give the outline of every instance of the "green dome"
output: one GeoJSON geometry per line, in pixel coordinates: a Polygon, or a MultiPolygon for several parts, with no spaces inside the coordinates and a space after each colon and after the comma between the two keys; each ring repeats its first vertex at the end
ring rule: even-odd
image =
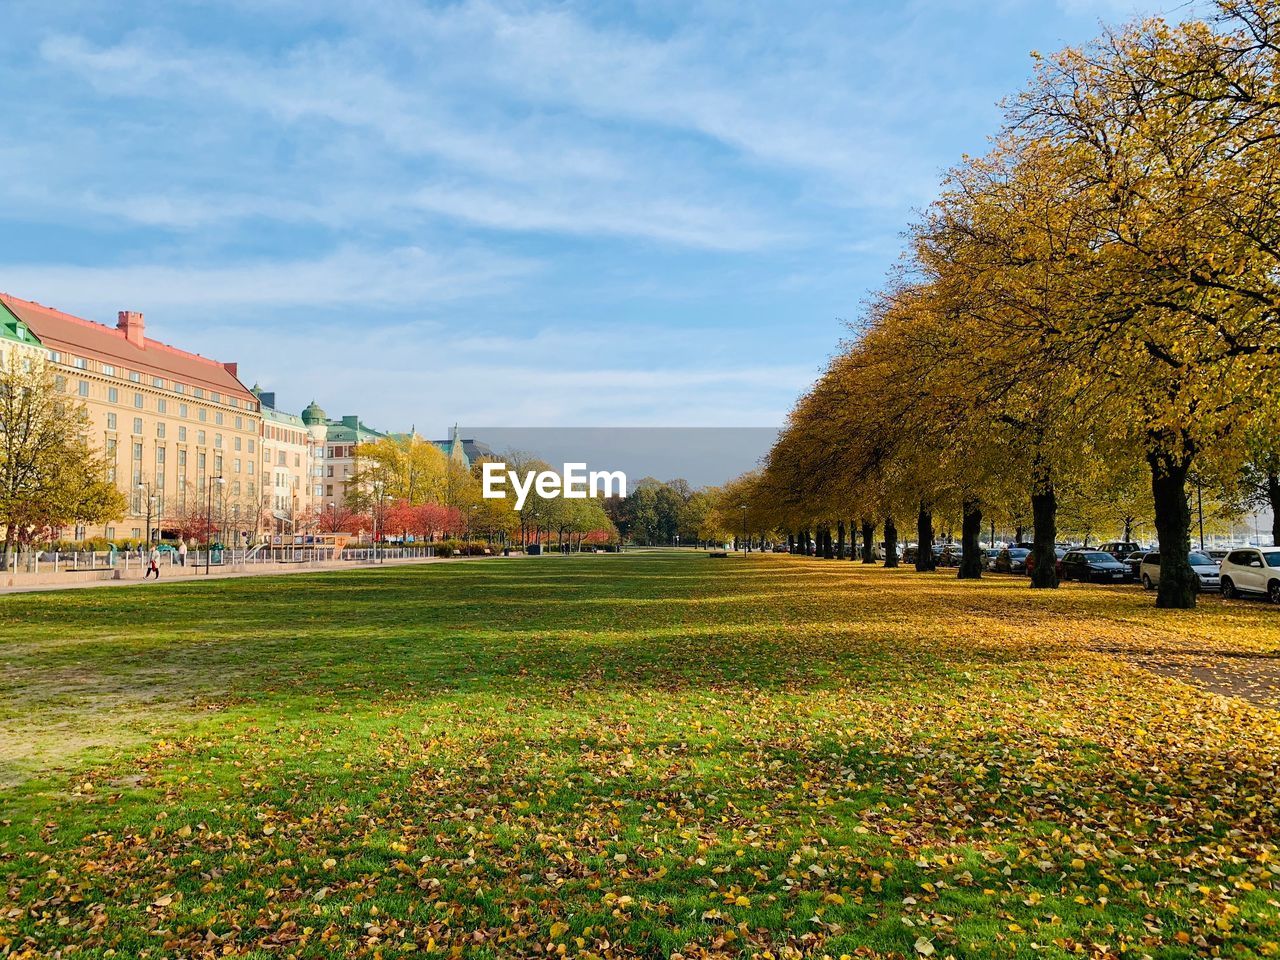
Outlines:
{"type": "Polygon", "coordinates": [[[322,408],[314,400],[301,412],[301,418],[304,423],[309,426],[325,423],[327,419],[326,415],[322,408]]]}

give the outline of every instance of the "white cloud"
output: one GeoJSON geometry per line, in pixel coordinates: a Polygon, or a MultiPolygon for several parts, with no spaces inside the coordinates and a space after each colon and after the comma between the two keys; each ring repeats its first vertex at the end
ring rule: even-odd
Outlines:
{"type": "Polygon", "coordinates": [[[55,291],[62,309],[98,309],[215,308],[250,305],[265,307],[362,304],[420,306],[486,294],[538,269],[535,261],[499,257],[485,252],[461,252],[444,256],[413,247],[382,252],[346,248],[313,260],[260,261],[216,266],[180,266],[164,265],[90,266],[33,264],[0,265],[0,287],[18,296],[49,297],[44,291],[55,291]]]}

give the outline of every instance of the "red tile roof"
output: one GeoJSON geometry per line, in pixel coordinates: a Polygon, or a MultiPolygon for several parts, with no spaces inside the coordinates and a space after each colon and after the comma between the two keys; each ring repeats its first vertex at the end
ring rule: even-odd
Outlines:
{"type": "Polygon", "coordinates": [[[129,341],[121,330],[77,317],[37,303],[0,293],[0,301],[29,326],[44,345],[50,349],[107,363],[125,370],[131,370],[217,391],[256,405],[256,397],[241,383],[233,371],[235,364],[228,365],[145,337],[141,348],[129,341]]]}

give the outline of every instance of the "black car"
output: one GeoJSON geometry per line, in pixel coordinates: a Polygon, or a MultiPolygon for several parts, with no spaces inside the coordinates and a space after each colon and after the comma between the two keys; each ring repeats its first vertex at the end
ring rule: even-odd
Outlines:
{"type": "Polygon", "coordinates": [[[942,545],[941,551],[937,554],[937,564],[942,567],[959,567],[962,559],[962,548],[960,544],[949,544],[942,545]]]}
{"type": "Polygon", "coordinates": [[[1109,554],[1098,550],[1071,550],[1061,560],[1062,580],[1079,580],[1087,582],[1122,582],[1129,578],[1129,568],[1109,554]]]}
{"type": "Polygon", "coordinates": [[[1005,548],[999,552],[994,561],[992,568],[994,572],[1020,574],[1027,574],[1027,560],[1031,551],[1025,548],[1013,546],[1005,548]]]}

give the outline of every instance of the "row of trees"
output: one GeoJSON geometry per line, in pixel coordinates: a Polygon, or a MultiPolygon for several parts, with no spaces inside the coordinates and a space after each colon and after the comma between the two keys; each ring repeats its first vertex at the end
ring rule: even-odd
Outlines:
{"type": "Polygon", "coordinates": [[[1162,558],[1158,606],[1193,607],[1197,580],[1187,561],[1192,517],[1188,494],[1196,487],[1223,501],[1261,501],[1280,514],[1280,376],[1280,73],[1280,6],[1272,0],[1221,0],[1216,19],[1172,26],[1156,18],[1108,33],[1089,47],[1038,58],[1031,84],[1007,103],[1003,128],[986,157],[967,158],[948,175],[941,195],[910,228],[908,256],[867,309],[850,341],[795,409],[762,474],[748,481],[758,528],[813,529],[826,541],[849,520],[869,543],[878,526],[891,544],[901,523],[915,521],[921,568],[929,568],[934,516],[959,516],[965,557],[961,577],[980,575],[978,541],[985,514],[1029,515],[1036,558],[1033,588],[1056,587],[1053,550],[1062,511],[1095,502],[1120,515],[1153,514],[1162,558]]]}
{"type": "Polygon", "coordinates": [[[543,497],[533,489],[518,512],[507,499],[486,499],[482,494],[482,471],[485,462],[501,462],[516,472],[550,470],[550,465],[527,454],[513,451],[499,457],[482,457],[469,465],[445,455],[437,446],[414,434],[383,438],[358,446],[344,509],[353,515],[343,521],[349,525],[363,517],[389,535],[411,535],[428,540],[443,537],[481,536],[492,542],[542,543],[546,537],[565,547],[580,548],[583,543],[608,543],[616,539],[617,531],[599,500],[543,497]]]}

